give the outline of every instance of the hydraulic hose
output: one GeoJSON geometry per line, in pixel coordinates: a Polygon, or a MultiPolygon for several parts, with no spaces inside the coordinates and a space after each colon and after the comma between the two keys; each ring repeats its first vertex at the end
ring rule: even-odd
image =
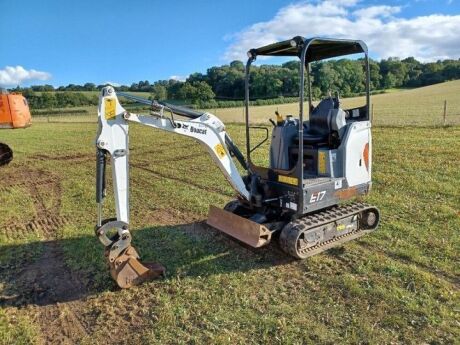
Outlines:
{"type": "Polygon", "coordinates": [[[123,92],[117,92],[117,95],[133,100],[139,103],[148,105],[152,105],[156,103],[161,105],[171,110],[175,114],[189,118],[194,119],[199,117],[203,115],[204,113],[187,108],[175,105],[160,101],[151,100],[136,96],[123,92]]]}

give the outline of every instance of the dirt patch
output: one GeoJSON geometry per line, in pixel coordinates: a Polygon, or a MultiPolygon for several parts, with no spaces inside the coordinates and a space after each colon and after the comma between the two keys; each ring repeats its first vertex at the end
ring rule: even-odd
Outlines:
{"type": "Polygon", "coordinates": [[[8,291],[3,291],[9,296],[3,296],[0,300],[0,305],[7,305],[19,307],[28,306],[33,309],[45,343],[75,343],[75,339],[80,339],[88,334],[78,316],[81,312],[83,304],[82,300],[86,294],[86,287],[82,280],[77,273],[70,270],[65,263],[62,248],[56,240],[61,230],[70,221],[67,217],[60,215],[62,190],[61,181],[56,175],[42,170],[22,167],[4,174],[0,190],[6,190],[14,186],[22,186],[27,190],[34,205],[36,215],[31,219],[9,224],[2,229],[8,239],[16,239],[34,233],[46,239],[41,248],[41,255],[33,262],[24,262],[19,269],[15,267],[2,269],[2,279],[8,291]]]}
{"type": "Polygon", "coordinates": [[[9,291],[3,291],[8,294],[0,299],[0,305],[20,308],[25,307],[29,308],[35,316],[35,321],[40,328],[40,333],[44,343],[57,344],[71,344],[76,343],[76,339],[81,339],[88,335],[83,319],[82,312],[86,303],[85,298],[87,290],[82,280],[77,273],[70,270],[65,263],[61,247],[57,241],[48,241],[43,243],[42,254],[37,260],[25,265],[17,272],[1,272],[8,275],[6,285],[10,287],[9,291]]]}
{"type": "Polygon", "coordinates": [[[65,225],[69,223],[69,218],[64,216],[48,215],[50,216],[35,217],[28,221],[27,223],[19,222],[8,224],[6,227],[2,228],[2,232],[5,234],[6,238],[11,240],[20,238],[24,238],[33,233],[38,235],[42,234],[46,237],[52,237],[65,225]]]}
{"type": "Polygon", "coordinates": [[[15,282],[16,288],[20,294],[16,300],[16,304],[27,304],[46,305],[78,299],[84,296],[86,289],[84,285],[77,275],[69,270],[62,259],[63,256],[62,249],[56,241],[48,241],[43,243],[43,250],[42,254],[37,260],[23,268],[16,277],[15,282]]]}
{"type": "Polygon", "coordinates": [[[95,155],[81,154],[57,155],[59,156],[53,155],[55,156],[40,154],[36,154],[31,158],[33,159],[43,161],[88,161],[94,159],[95,159],[95,155]]]}
{"type": "Polygon", "coordinates": [[[23,186],[28,187],[32,185],[39,186],[45,186],[56,183],[56,177],[48,172],[38,169],[25,169],[22,165],[20,169],[11,169],[5,173],[6,169],[2,171],[2,178],[0,188],[0,192],[6,191],[13,187],[21,187],[23,186]]]}
{"type": "Polygon", "coordinates": [[[8,300],[6,304],[18,306],[31,304],[37,316],[37,322],[40,326],[43,339],[45,343],[74,343],[76,339],[80,339],[88,334],[79,318],[78,314],[84,303],[80,300],[86,295],[86,288],[77,275],[68,269],[64,262],[62,250],[57,241],[48,241],[43,244],[43,252],[39,259],[24,268],[14,280],[15,284],[16,296],[8,300]]]}
{"type": "Polygon", "coordinates": [[[60,179],[49,172],[27,168],[19,170],[14,170],[10,173],[2,176],[2,186],[0,186],[0,193],[17,186],[25,187],[34,205],[36,215],[31,219],[26,219],[9,224],[1,229],[8,239],[22,238],[31,233],[35,233],[47,239],[54,239],[59,231],[68,221],[67,217],[60,216],[62,188],[60,179]]]}
{"type": "Polygon", "coordinates": [[[83,339],[89,335],[76,313],[80,308],[81,303],[77,302],[69,302],[64,304],[49,305],[41,308],[39,322],[42,331],[41,335],[44,343],[49,344],[72,344],[79,343],[79,340],[83,339]]]}

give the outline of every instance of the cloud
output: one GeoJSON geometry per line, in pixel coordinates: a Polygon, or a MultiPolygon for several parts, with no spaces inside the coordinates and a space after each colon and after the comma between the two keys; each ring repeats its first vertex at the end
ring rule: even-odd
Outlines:
{"type": "Polygon", "coordinates": [[[304,2],[291,4],[280,9],[273,18],[267,21],[255,23],[242,31],[227,36],[231,43],[227,48],[223,56],[224,61],[241,60],[246,59],[246,53],[249,49],[301,35],[308,37],[319,36],[326,37],[360,39],[366,42],[372,55],[378,58],[401,57],[413,56],[422,61],[434,61],[439,59],[454,58],[460,58],[460,36],[457,31],[460,27],[460,15],[446,15],[436,14],[411,18],[404,18],[398,15],[402,8],[398,6],[360,6],[359,0],[312,0],[304,2]]]}
{"type": "Polygon", "coordinates": [[[114,87],[118,87],[122,85],[121,84],[116,82],[108,81],[107,81],[102,84],[106,85],[110,85],[114,87]]]}
{"type": "Polygon", "coordinates": [[[51,79],[51,74],[46,72],[38,71],[33,69],[27,70],[23,67],[19,65],[15,67],[11,66],[7,66],[3,69],[0,69],[0,85],[7,86],[13,86],[20,85],[23,81],[30,80],[40,80],[42,81],[51,79]]]}
{"type": "Polygon", "coordinates": [[[183,76],[173,75],[169,77],[169,81],[170,79],[178,81],[185,82],[188,77],[188,74],[187,76],[183,76]]]}
{"type": "Polygon", "coordinates": [[[394,14],[399,13],[401,9],[399,6],[392,6],[382,5],[380,6],[371,6],[366,8],[362,8],[353,12],[353,13],[358,19],[375,18],[382,17],[380,18],[385,18],[390,17],[394,14]]]}

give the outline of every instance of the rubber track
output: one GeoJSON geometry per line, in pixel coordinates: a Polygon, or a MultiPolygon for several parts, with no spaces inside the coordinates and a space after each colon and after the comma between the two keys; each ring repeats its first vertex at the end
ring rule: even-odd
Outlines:
{"type": "Polygon", "coordinates": [[[315,255],[340,244],[359,237],[374,230],[378,225],[378,220],[373,229],[359,229],[334,238],[311,247],[306,248],[301,251],[300,257],[295,250],[297,239],[299,234],[307,231],[339,220],[345,218],[362,213],[364,211],[372,209],[378,211],[376,207],[363,203],[353,203],[339,206],[338,206],[298,219],[288,224],[282,231],[280,237],[280,245],[283,250],[294,257],[301,259],[315,255]]]}

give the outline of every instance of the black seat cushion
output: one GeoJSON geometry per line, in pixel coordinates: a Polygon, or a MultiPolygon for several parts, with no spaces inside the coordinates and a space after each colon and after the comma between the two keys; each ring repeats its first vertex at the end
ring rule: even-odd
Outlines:
{"type": "MultiPolygon", "coordinates": [[[[304,145],[311,145],[324,144],[328,143],[328,141],[329,135],[319,134],[313,134],[308,132],[303,134],[303,141],[304,145]]],[[[299,140],[299,139],[298,135],[294,137],[294,144],[298,146],[299,140]]]]}
{"type": "Polygon", "coordinates": [[[317,134],[305,133],[303,136],[303,140],[304,144],[315,145],[313,144],[327,143],[328,141],[328,135],[317,134]]]}

